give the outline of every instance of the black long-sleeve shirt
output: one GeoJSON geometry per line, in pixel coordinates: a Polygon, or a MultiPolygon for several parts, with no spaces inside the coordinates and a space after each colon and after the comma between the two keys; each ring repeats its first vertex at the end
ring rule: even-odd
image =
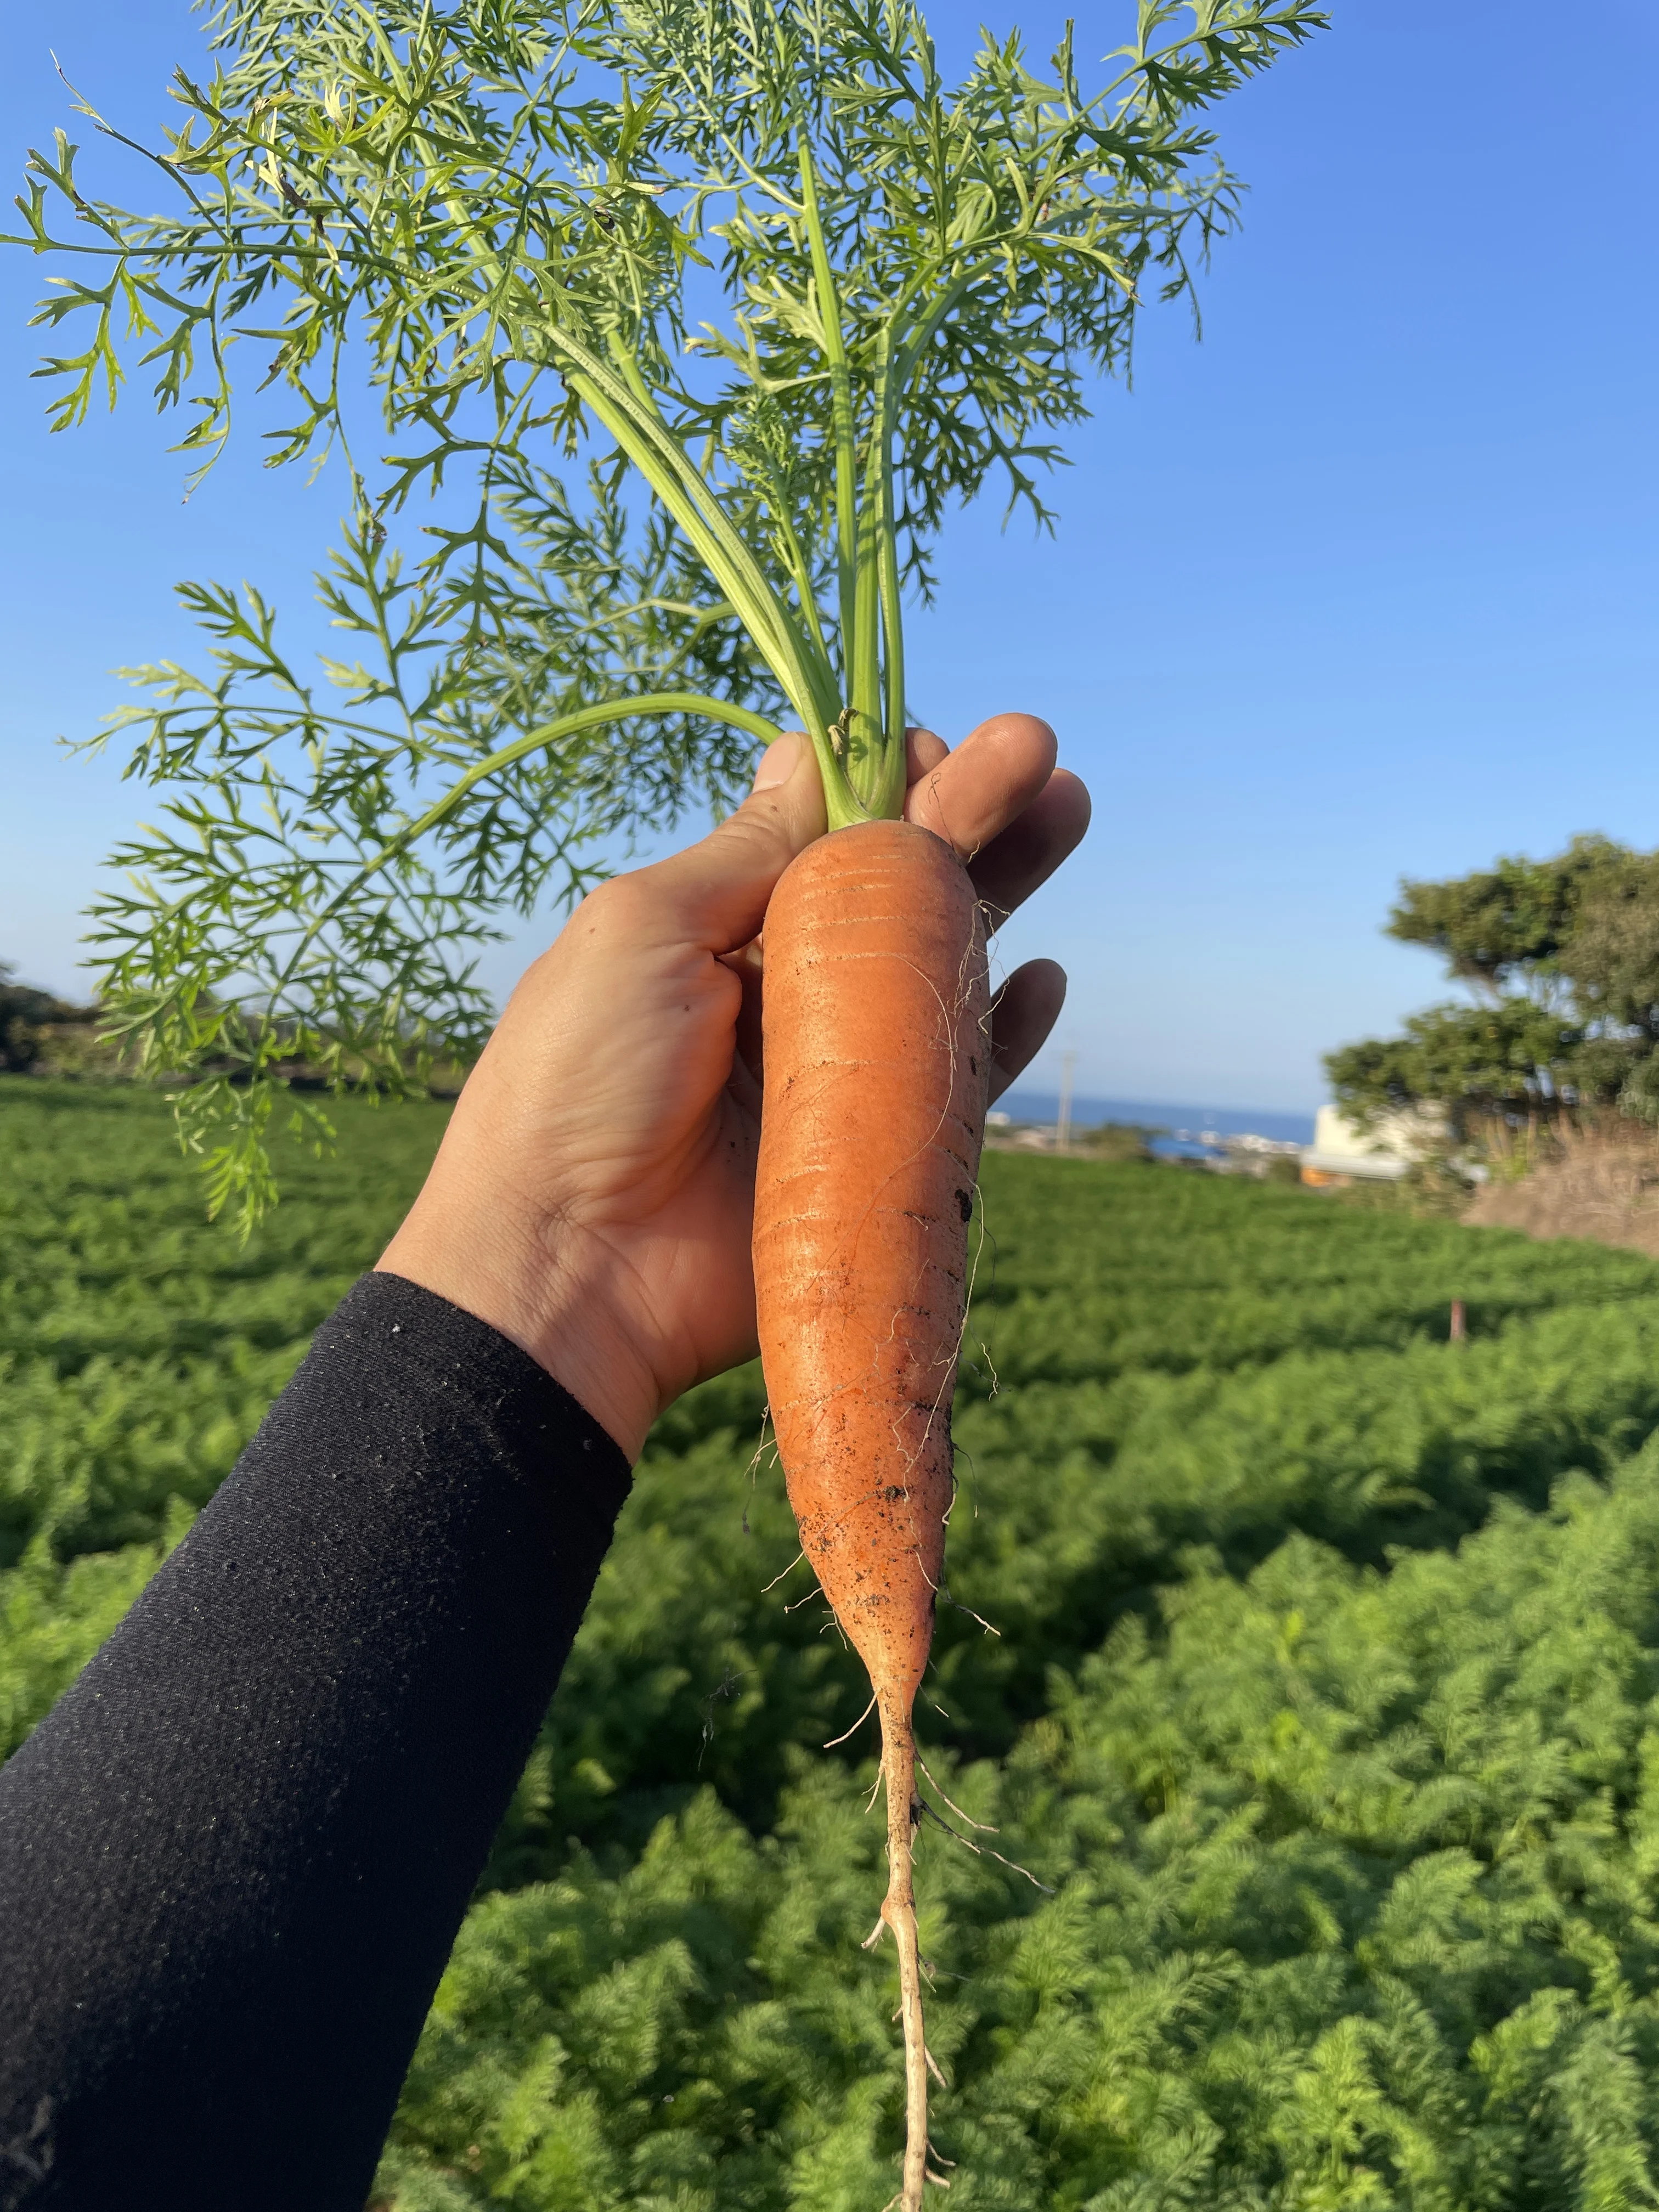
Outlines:
{"type": "Polygon", "coordinates": [[[343,1300],[226,1483],[111,1639],[0,1775],[0,2212],[360,2212],[422,2018],[591,1591],[629,1480],[626,1458],[584,1409],[516,1346],[479,1321],[395,1275],[370,1274],[343,1300]]]}

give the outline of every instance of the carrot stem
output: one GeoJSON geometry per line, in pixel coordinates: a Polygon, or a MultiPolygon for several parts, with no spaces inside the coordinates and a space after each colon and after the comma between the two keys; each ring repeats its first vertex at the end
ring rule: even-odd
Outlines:
{"type": "Polygon", "coordinates": [[[897,1944],[906,2078],[906,2137],[900,2205],[902,2212],[921,2212],[928,2147],[928,2065],[922,2004],[917,1923],[913,1879],[913,1846],[921,1815],[915,1783],[915,1745],[909,1716],[883,1702],[881,1708],[884,1771],[887,1791],[889,1884],[880,1917],[891,1929],[897,1944]]]}

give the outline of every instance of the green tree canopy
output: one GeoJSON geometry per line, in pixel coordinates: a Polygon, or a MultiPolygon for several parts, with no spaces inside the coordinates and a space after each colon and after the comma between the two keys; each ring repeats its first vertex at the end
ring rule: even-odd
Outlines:
{"type": "Polygon", "coordinates": [[[1404,878],[1386,933],[1403,942],[1422,945],[1440,954],[1455,976],[1492,992],[1530,988],[1554,975],[1557,958],[1574,928],[1581,897],[1600,874],[1631,857],[1602,836],[1576,837],[1563,855],[1540,862],[1517,857],[1498,859],[1491,869],[1441,883],[1404,878]]]}
{"type": "Polygon", "coordinates": [[[15,967],[0,960],[0,1073],[27,1073],[40,1059],[44,1031],[90,1024],[97,1018],[92,1010],[73,1006],[45,991],[16,981],[15,967]]]}
{"type": "Polygon", "coordinates": [[[1583,835],[1547,860],[1502,857],[1489,869],[1441,882],[1404,880],[1385,933],[1439,953],[1451,977],[1470,988],[1474,1002],[1443,1002],[1409,1018],[1401,1036],[1358,1042],[1327,1055],[1325,1065],[1338,1101],[1364,1121],[1390,1109],[1431,1102],[1446,1104],[1465,1138],[1493,1121],[1516,1122],[1601,1107],[1659,1124],[1659,853],[1644,854],[1600,835],[1583,835]]]}

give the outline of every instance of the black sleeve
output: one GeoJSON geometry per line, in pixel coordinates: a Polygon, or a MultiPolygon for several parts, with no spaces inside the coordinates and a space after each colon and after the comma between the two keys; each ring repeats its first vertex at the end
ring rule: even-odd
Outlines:
{"type": "Polygon", "coordinates": [[[328,1323],[230,1477],[110,1641],[0,1775],[0,2209],[19,2212],[360,2212],[425,2011],[592,1589],[629,1480],[623,1454],[579,1405],[517,1347],[481,1322],[400,1278],[376,1273],[361,1280],[328,1323]]]}

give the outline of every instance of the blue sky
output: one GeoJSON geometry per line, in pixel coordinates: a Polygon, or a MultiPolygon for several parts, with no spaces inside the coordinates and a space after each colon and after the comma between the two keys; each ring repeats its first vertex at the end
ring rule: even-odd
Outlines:
{"type": "MultiPolygon", "coordinates": [[[[1243,234],[1223,244],[1205,287],[1202,345],[1177,310],[1146,318],[1133,393],[1106,386],[1056,488],[1063,520],[1053,542],[980,509],[953,523],[943,546],[939,602],[913,629],[913,700],[947,737],[1008,706],[1045,714],[1097,795],[1096,828],[1078,860],[1005,933],[1007,960],[1053,951],[1073,976],[1062,1030],[1031,1080],[1051,1089],[1064,1043],[1084,1093],[1303,1110],[1321,1097],[1320,1052],[1389,1026],[1441,989],[1432,963],[1377,934],[1398,877],[1459,872],[1504,851],[1546,851],[1582,829],[1659,845],[1654,450],[1650,428],[1659,292],[1647,191],[1659,18],[1639,0],[1569,9],[1561,0],[1333,0],[1337,27],[1219,111],[1226,155],[1251,185],[1243,234]]],[[[64,759],[54,736],[86,734],[121,696],[115,665],[193,651],[169,587],[182,576],[256,580],[302,623],[340,499],[337,479],[261,472],[252,440],[185,505],[182,467],[142,393],[78,432],[49,438],[32,368],[45,342],[23,326],[45,270],[17,252],[0,257],[0,441],[8,521],[0,611],[0,955],[52,987],[74,988],[80,915],[108,845],[144,810],[113,760],[64,759]]],[[[125,128],[153,126],[170,66],[201,52],[196,21],[172,0],[58,0],[50,15],[0,0],[0,143],[13,161],[72,117],[46,49],[125,128]]],[[[1064,10],[949,3],[929,11],[945,47],[963,52],[981,16],[1049,39],[1064,10]]],[[[1129,16],[1128,0],[1079,7],[1079,52],[1104,52],[1129,16]]],[[[112,194],[149,204],[149,181],[132,157],[100,151],[95,175],[112,194]]],[[[551,931],[550,919],[495,959],[501,987],[551,931]]]]}

